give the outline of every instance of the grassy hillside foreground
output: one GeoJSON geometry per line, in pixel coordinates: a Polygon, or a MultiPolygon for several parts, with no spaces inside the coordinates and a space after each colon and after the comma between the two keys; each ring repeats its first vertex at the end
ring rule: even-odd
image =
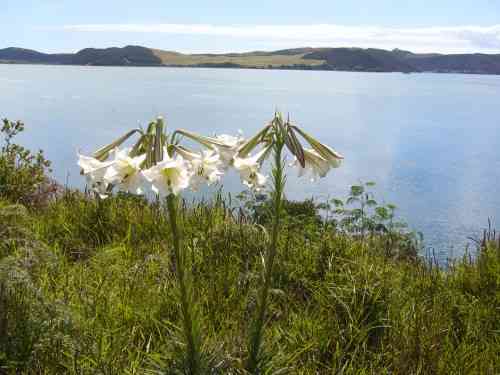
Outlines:
{"type": "MultiPolygon", "coordinates": [[[[363,186],[352,189],[352,206],[336,200],[320,207],[333,215],[317,216],[319,208],[312,202],[287,202],[266,321],[262,368],[262,374],[498,374],[500,370],[500,246],[493,232],[486,233],[475,261],[465,257],[444,270],[417,256],[418,241],[395,222],[390,207],[378,206],[358,216],[363,186]]],[[[6,146],[0,155],[0,356],[0,373],[81,374],[184,374],[184,342],[180,328],[177,288],[174,274],[168,216],[163,205],[123,194],[103,201],[81,192],[55,190],[39,173],[46,172],[43,155],[11,165],[6,146]],[[36,190],[30,178],[39,178],[36,190]]],[[[261,256],[268,245],[270,225],[267,201],[246,196],[241,209],[220,194],[210,202],[182,206],[183,244],[190,268],[203,345],[206,374],[244,374],[249,322],[255,310],[256,295],[264,265],[261,256]]]]}

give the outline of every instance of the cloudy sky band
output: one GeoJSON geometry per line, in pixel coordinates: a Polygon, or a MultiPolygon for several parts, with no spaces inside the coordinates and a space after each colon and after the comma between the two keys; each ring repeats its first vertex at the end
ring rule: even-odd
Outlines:
{"type": "Polygon", "coordinates": [[[145,33],[166,34],[221,38],[240,38],[262,43],[264,49],[266,45],[281,46],[287,48],[293,46],[350,46],[384,48],[388,49],[401,48],[419,52],[466,53],[473,52],[500,53],[500,24],[489,26],[478,26],[470,25],[450,27],[399,28],[368,26],[346,26],[330,24],[302,25],[237,25],[179,24],[172,23],[168,24],[87,24],[67,25],[55,28],[70,32],[117,33],[130,33],[141,34],[145,33]]]}

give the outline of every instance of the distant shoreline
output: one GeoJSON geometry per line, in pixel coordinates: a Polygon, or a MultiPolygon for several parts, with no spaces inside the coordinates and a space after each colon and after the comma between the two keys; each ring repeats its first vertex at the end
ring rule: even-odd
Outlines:
{"type": "Polygon", "coordinates": [[[337,72],[360,73],[391,74],[450,74],[473,75],[498,76],[500,73],[471,72],[463,71],[417,71],[413,72],[393,71],[358,70],[336,69],[323,69],[317,68],[313,69],[309,68],[307,69],[292,67],[263,67],[241,66],[211,66],[189,65],[114,65],[68,64],[46,63],[20,62],[8,62],[0,61],[0,65],[47,66],[84,67],[107,68],[174,68],[185,69],[189,68],[194,69],[207,69],[246,70],[285,71],[303,71],[326,72],[337,72]]]}
{"type": "Polygon", "coordinates": [[[259,51],[243,53],[211,54],[184,54],[173,51],[167,51],[137,46],[127,46],[122,48],[116,47],[101,49],[87,48],[73,54],[47,54],[32,50],[12,47],[0,50],[0,64],[96,66],[125,67],[157,67],[245,69],[280,70],[301,70],[387,73],[391,72],[410,73],[420,73],[500,75],[500,54],[419,54],[397,49],[392,50],[351,48],[301,48],[273,51],[259,51]]]}

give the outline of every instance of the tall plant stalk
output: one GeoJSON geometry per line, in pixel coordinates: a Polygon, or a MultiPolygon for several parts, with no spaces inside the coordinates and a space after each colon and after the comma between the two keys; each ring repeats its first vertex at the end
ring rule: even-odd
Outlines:
{"type": "Polygon", "coordinates": [[[273,190],[272,194],[273,210],[273,217],[271,242],[266,255],[265,260],[264,281],[259,293],[256,316],[252,324],[250,335],[249,350],[249,354],[246,367],[251,374],[257,374],[259,370],[260,352],[265,322],[265,317],[267,309],[269,290],[272,283],[273,271],[273,267],[278,250],[278,244],[282,210],[285,181],[283,153],[283,148],[285,144],[282,129],[278,127],[275,133],[275,142],[273,146],[274,160],[274,164],[272,173],[273,177],[273,190]]]}
{"type": "Polygon", "coordinates": [[[226,168],[232,166],[240,172],[241,179],[246,186],[257,191],[263,188],[267,178],[259,172],[264,161],[272,154],[274,158],[273,175],[274,188],[271,194],[273,217],[271,241],[266,252],[262,284],[258,295],[256,313],[251,325],[246,367],[252,373],[259,371],[261,350],[268,300],[278,248],[285,181],[283,153],[285,146],[295,158],[300,176],[309,170],[313,176],[324,177],[330,169],[339,167],[343,156],[314,138],[288,120],[284,121],[281,113],[276,112],[273,120],[255,135],[247,140],[227,135],[212,137],[201,136],[182,129],[177,130],[168,137],[164,131],[165,127],[162,117],[150,123],[146,131],[133,129],[110,144],[99,149],[91,156],[79,155],[78,163],[91,183],[92,189],[105,198],[114,189],[135,194],[143,194],[143,182],[147,181],[159,198],[166,197],[172,235],[175,272],[179,286],[182,323],[187,349],[186,373],[196,375],[202,372],[201,343],[198,313],[193,297],[191,273],[188,268],[186,255],[182,248],[177,195],[180,191],[189,187],[196,188],[202,180],[209,184],[218,181],[226,168]],[[203,152],[192,151],[178,143],[183,135],[206,148],[203,152]],[[139,134],[140,138],[130,150],[117,149],[134,134],[139,134]],[[304,150],[298,136],[305,140],[312,148],[304,150]],[[251,151],[261,146],[261,150],[252,156],[251,151]],[[112,153],[115,160],[109,160],[112,153]]]}
{"type": "Polygon", "coordinates": [[[169,216],[170,226],[173,240],[174,256],[174,263],[176,275],[179,285],[180,299],[183,329],[184,336],[186,341],[187,351],[186,365],[188,374],[193,375],[201,374],[200,338],[197,325],[196,312],[193,308],[194,307],[190,277],[186,271],[186,258],[181,246],[181,235],[179,231],[177,220],[178,216],[178,199],[174,194],[170,194],[167,198],[167,205],[169,216]]]}

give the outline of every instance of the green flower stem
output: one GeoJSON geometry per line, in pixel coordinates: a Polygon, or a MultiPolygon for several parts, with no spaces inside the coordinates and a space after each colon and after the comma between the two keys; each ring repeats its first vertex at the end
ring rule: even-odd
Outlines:
{"type": "Polygon", "coordinates": [[[171,194],[167,198],[167,202],[174,248],[174,262],[176,275],[179,283],[182,320],[184,333],[187,345],[187,367],[189,375],[195,375],[200,374],[200,352],[198,335],[195,326],[196,323],[193,309],[191,290],[185,268],[185,257],[181,250],[181,237],[177,223],[177,216],[178,200],[175,195],[171,194]]]}
{"type": "Polygon", "coordinates": [[[257,374],[259,366],[259,357],[264,327],[268,296],[272,281],[274,263],[278,249],[278,242],[281,218],[283,195],[285,182],[284,169],[284,162],[282,158],[282,154],[284,142],[281,136],[277,135],[277,139],[274,145],[274,163],[273,174],[274,190],[272,194],[273,202],[273,218],[271,243],[266,255],[265,264],[264,282],[260,291],[257,308],[257,313],[250,332],[249,355],[246,368],[252,374],[257,374]]]}

